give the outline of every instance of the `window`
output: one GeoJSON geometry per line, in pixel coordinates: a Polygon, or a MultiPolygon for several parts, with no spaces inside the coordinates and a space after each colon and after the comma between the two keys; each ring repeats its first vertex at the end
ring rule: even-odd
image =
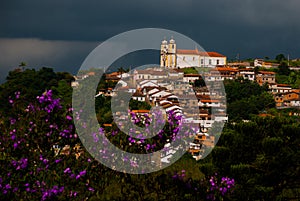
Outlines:
{"type": "Polygon", "coordinates": [[[193,57],[193,62],[195,59],[195,57],[193,57]]]}
{"type": "Polygon", "coordinates": [[[183,61],[185,61],[185,55],[183,58],[183,61]]]}
{"type": "Polygon", "coordinates": [[[201,60],[201,64],[204,64],[204,60],[202,58],[201,60]]]}
{"type": "Polygon", "coordinates": [[[212,63],[211,59],[209,59],[209,65],[213,64],[212,63]]]}
{"type": "Polygon", "coordinates": [[[219,60],[218,58],[216,62],[217,64],[218,66],[219,64],[219,60]]]}

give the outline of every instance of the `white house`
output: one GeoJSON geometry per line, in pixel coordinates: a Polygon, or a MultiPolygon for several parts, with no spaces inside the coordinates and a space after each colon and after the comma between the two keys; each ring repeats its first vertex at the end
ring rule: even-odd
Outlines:
{"type": "Polygon", "coordinates": [[[198,106],[203,107],[217,107],[217,108],[221,106],[220,100],[200,100],[198,104],[198,106]]]}
{"type": "Polygon", "coordinates": [[[139,91],[138,90],[132,95],[132,99],[143,102],[147,101],[146,100],[146,95],[145,95],[139,91]]]}
{"type": "Polygon", "coordinates": [[[239,76],[243,77],[243,79],[247,79],[253,81],[255,80],[255,71],[254,73],[253,69],[240,69],[239,72],[239,76]]]}
{"type": "Polygon", "coordinates": [[[293,107],[300,107],[300,99],[295,99],[290,101],[290,105],[293,107]]]}
{"type": "Polygon", "coordinates": [[[286,84],[271,84],[273,85],[269,85],[269,87],[271,90],[273,94],[282,93],[288,93],[292,91],[292,87],[290,85],[286,84]]]}

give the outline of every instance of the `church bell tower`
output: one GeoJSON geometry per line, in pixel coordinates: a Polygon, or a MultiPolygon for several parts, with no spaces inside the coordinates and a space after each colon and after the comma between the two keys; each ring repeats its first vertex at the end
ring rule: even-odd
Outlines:
{"type": "Polygon", "coordinates": [[[164,39],[161,44],[160,61],[160,66],[162,67],[175,68],[176,66],[176,44],[174,39],[172,38],[169,42],[169,43],[164,39]]]}

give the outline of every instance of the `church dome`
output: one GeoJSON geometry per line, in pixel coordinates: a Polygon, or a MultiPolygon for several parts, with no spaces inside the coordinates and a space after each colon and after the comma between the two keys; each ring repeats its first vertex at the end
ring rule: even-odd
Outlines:
{"type": "Polygon", "coordinates": [[[176,41],[172,38],[169,42],[172,44],[176,43],[174,42],[176,41]]]}
{"type": "Polygon", "coordinates": [[[167,45],[167,41],[164,39],[162,42],[163,45],[167,45]]]}

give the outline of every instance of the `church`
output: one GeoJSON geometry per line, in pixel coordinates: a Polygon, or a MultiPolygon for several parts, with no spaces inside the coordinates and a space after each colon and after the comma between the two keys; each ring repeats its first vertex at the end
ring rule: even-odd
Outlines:
{"type": "Polygon", "coordinates": [[[177,49],[176,44],[174,39],[173,38],[168,41],[167,40],[163,40],[161,44],[160,63],[161,68],[162,67],[175,68],[198,67],[209,67],[213,68],[218,66],[222,66],[226,65],[226,56],[216,52],[206,52],[200,51],[197,49],[177,49]]]}

